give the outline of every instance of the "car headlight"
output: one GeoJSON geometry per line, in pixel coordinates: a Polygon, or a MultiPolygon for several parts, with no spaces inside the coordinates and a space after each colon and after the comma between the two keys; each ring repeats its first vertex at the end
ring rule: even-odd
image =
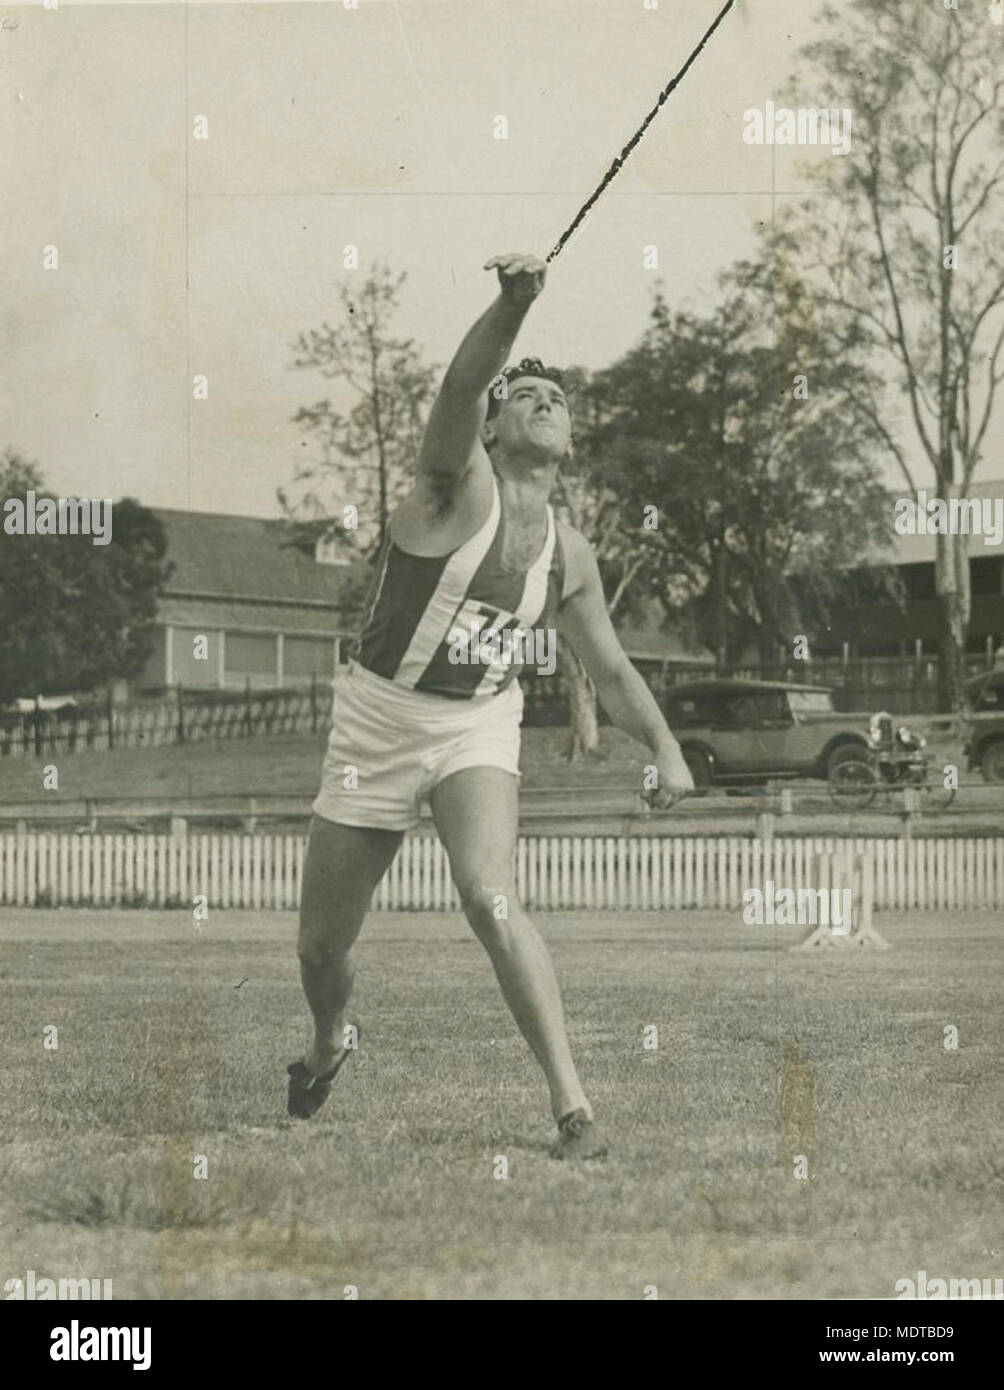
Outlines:
{"type": "Polygon", "coordinates": [[[922,748],[926,746],[926,738],[914,733],[905,725],[901,725],[897,731],[897,740],[906,746],[913,746],[918,748],[922,748]]]}

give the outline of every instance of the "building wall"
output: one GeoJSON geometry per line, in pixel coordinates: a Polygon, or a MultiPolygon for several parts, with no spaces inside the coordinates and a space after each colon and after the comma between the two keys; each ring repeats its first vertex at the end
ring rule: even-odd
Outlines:
{"type": "Polygon", "coordinates": [[[229,688],[269,689],[329,682],[334,677],[336,661],[345,660],[345,638],[329,633],[240,628],[214,628],[209,625],[166,624],[160,626],[158,647],[135,686],[138,691],[151,691],[180,685],[190,690],[229,688]]]}
{"type": "MultiPolygon", "coordinates": [[[[914,650],[919,640],[924,652],[936,652],[939,634],[939,606],[934,587],[934,564],[914,564],[902,567],[907,594],[903,605],[887,602],[853,606],[836,604],[833,609],[830,630],[825,634],[818,634],[812,645],[812,650],[820,655],[841,650],[844,643],[849,643],[852,656],[891,656],[914,650]]],[[[1004,644],[1004,560],[996,557],[970,557],[971,611],[967,647],[974,655],[1004,644]]]]}
{"type": "Polygon", "coordinates": [[[215,686],[219,685],[219,677],[223,634],[212,629],[166,625],[164,629],[165,667],[168,673],[165,684],[172,686],[182,685],[187,688],[195,688],[215,686]],[[206,651],[206,658],[196,657],[196,643],[198,638],[198,651],[206,651]]]}

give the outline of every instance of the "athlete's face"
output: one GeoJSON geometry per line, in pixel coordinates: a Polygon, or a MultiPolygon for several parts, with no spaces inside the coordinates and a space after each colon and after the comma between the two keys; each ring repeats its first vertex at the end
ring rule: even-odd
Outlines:
{"type": "Polygon", "coordinates": [[[506,454],[530,454],[545,458],[563,460],[571,455],[571,422],[567,401],[561,387],[549,379],[528,376],[518,378],[508,389],[508,398],[502,403],[498,412],[487,424],[487,429],[506,454]]]}

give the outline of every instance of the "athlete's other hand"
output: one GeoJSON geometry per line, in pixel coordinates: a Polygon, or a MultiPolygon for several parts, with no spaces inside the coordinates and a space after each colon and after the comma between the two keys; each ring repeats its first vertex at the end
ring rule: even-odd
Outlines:
{"type": "Polygon", "coordinates": [[[668,810],[695,789],[692,775],[678,746],[656,752],[653,761],[657,771],[658,783],[656,787],[643,792],[643,798],[653,809],[668,810]]]}
{"type": "Polygon", "coordinates": [[[491,257],[483,268],[487,270],[496,268],[503,297],[521,307],[529,306],[543,288],[546,275],[546,263],[538,257],[530,254],[510,253],[491,257]]]}

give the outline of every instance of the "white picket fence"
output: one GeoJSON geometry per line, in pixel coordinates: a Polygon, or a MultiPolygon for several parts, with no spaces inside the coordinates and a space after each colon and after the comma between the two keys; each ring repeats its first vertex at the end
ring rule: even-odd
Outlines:
{"type": "MultiPolygon", "coordinates": [[[[581,908],[649,911],[741,907],[743,891],[771,880],[779,887],[814,888],[820,855],[841,851],[871,857],[875,910],[990,908],[1004,910],[1004,839],[849,839],[809,837],[776,838],[770,846],[756,839],[733,837],[562,837],[521,837],[516,854],[517,887],[522,902],[529,908],[557,910],[581,908]]],[[[0,906],[190,907],[200,895],[215,909],[294,909],[298,904],[305,846],[302,836],[258,834],[155,835],[42,833],[0,834],[0,906]]],[[[449,910],[460,906],[443,847],[435,838],[407,838],[376,892],[373,907],[382,910],[449,910]]]]}

